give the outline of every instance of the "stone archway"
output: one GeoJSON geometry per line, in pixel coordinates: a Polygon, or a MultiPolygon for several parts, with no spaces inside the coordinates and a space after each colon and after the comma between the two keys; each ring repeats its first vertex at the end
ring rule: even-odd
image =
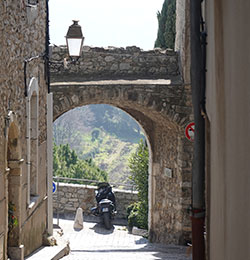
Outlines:
{"type": "Polygon", "coordinates": [[[193,145],[184,137],[184,129],[186,125],[192,118],[192,112],[190,91],[190,87],[184,86],[180,84],[172,84],[166,81],[144,81],[140,83],[131,81],[83,82],[75,83],[63,82],[65,83],[53,83],[50,88],[53,92],[54,108],[54,120],[67,111],[75,107],[91,104],[105,104],[112,105],[121,109],[128,113],[141,125],[144,130],[150,145],[151,154],[150,163],[149,196],[149,222],[150,240],[156,242],[181,244],[190,240],[191,229],[188,212],[188,208],[191,202],[191,183],[192,153],[193,145]]]}
{"type": "Polygon", "coordinates": [[[73,66],[64,66],[63,60],[67,56],[65,47],[54,47],[52,57],[55,62],[51,64],[51,90],[53,94],[53,107],[54,119],[72,108],[89,104],[106,104],[115,106],[127,112],[140,123],[144,130],[151,148],[151,158],[149,191],[150,195],[149,204],[149,215],[150,240],[164,243],[183,243],[191,238],[191,227],[188,213],[188,209],[191,202],[191,174],[192,168],[193,146],[184,136],[184,128],[193,118],[191,92],[191,86],[183,84],[178,53],[170,50],[157,50],[144,51],[134,46],[125,48],[96,48],[84,46],[82,56],[73,66]]]}
{"type": "Polygon", "coordinates": [[[191,230],[188,208],[191,202],[191,186],[192,154],[192,144],[184,136],[184,129],[177,124],[168,119],[155,114],[151,117],[133,109],[125,109],[130,115],[139,121],[145,131],[151,150],[149,182],[149,229],[150,240],[155,242],[184,244],[190,240],[191,230]]]}
{"type": "Polygon", "coordinates": [[[20,231],[21,227],[19,226],[21,215],[21,181],[22,171],[21,167],[24,160],[21,157],[19,134],[19,130],[15,115],[11,110],[6,118],[8,127],[6,130],[6,167],[7,171],[6,178],[6,204],[8,211],[6,224],[7,226],[6,230],[8,231],[6,240],[7,242],[7,250],[9,257],[15,256],[23,254],[23,250],[20,246],[20,231]]]}

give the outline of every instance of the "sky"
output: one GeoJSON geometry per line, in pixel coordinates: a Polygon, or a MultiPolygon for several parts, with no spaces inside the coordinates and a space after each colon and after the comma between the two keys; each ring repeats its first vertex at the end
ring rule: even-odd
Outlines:
{"type": "Polygon", "coordinates": [[[154,48],[154,43],[156,39],[158,27],[157,12],[161,10],[164,0],[49,0],[50,39],[51,44],[60,45],[65,45],[65,36],[69,27],[72,23],[72,20],[79,20],[79,24],[81,25],[83,34],[85,38],[84,45],[96,47],[105,47],[112,46],[117,47],[136,46],[141,48],[144,50],[149,50],[154,48]]]}

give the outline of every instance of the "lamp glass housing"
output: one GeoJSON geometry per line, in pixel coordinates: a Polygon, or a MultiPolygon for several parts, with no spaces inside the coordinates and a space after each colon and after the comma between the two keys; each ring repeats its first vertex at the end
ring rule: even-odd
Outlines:
{"type": "Polygon", "coordinates": [[[84,40],[80,39],[67,38],[67,43],[69,55],[71,57],[80,57],[81,55],[81,53],[83,41],[84,40]]]}
{"type": "Polygon", "coordinates": [[[78,21],[73,20],[73,24],[69,27],[66,37],[66,41],[69,55],[71,58],[79,58],[81,55],[84,38],[82,34],[81,27],[78,23],[78,21]]]}

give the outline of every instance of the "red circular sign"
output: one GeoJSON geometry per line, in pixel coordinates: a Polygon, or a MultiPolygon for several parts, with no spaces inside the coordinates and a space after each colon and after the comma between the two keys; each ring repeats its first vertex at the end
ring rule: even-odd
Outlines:
{"type": "Polygon", "coordinates": [[[188,140],[193,141],[194,141],[195,124],[194,122],[193,122],[191,123],[190,123],[186,126],[185,131],[185,136],[186,136],[188,140]]]}

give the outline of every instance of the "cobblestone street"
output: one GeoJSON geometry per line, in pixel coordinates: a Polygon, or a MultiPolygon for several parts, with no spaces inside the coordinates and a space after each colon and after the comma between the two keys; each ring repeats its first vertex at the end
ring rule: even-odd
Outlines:
{"type": "Polygon", "coordinates": [[[129,234],[125,226],[115,225],[113,229],[108,231],[100,223],[84,222],[84,228],[78,231],[73,229],[73,220],[68,220],[60,219],[60,226],[63,230],[65,239],[69,241],[71,250],[68,256],[63,257],[64,260],[112,260],[116,259],[123,260],[127,259],[134,260],[190,260],[191,256],[187,257],[187,247],[176,246],[172,245],[167,246],[149,243],[146,239],[140,236],[129,234]]]}

